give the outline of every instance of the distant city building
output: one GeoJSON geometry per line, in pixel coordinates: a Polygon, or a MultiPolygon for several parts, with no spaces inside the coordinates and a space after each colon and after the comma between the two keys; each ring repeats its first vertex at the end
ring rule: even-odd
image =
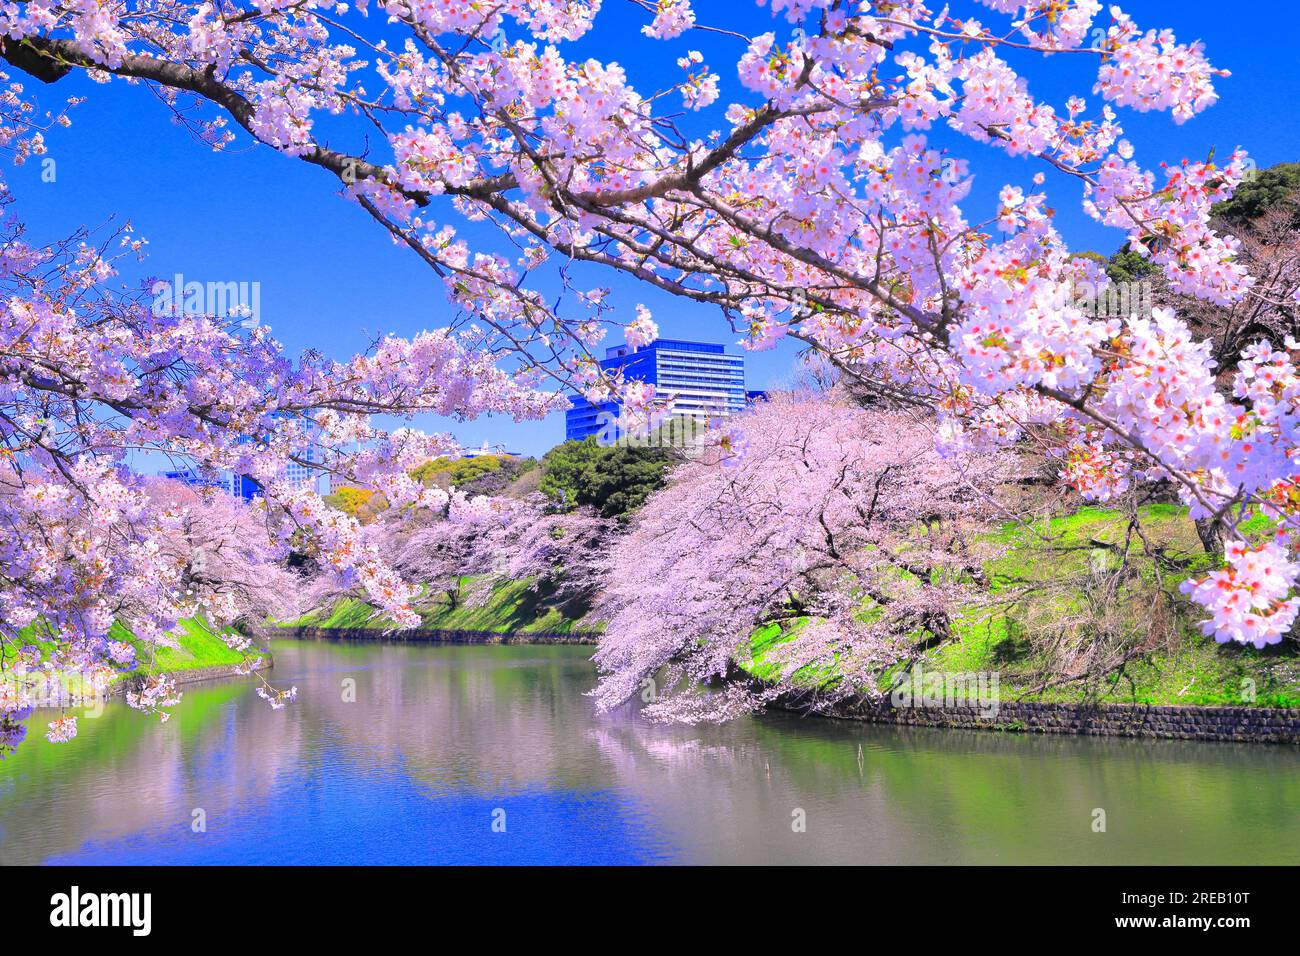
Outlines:
{"type": "Polygon", "coordinates": [[[262,490],[260,484],[250,477],[245,475],[231,475],[230,479],[231,485],[231,493],[236,496],[245,500],[249,500],[261,494],[262,490]]]}
{"type": "Polygon", "coordinates": [[[316,469],[291,461],[285,468],[285,477],[291,484],[298,486],[315,483],[319,478],[321,473],[316,469]]]}
{"type": "MultiPolygon", "coordinates": [[[[626,379],[645,382],[655,386],[656,398],[673,418],[686,418],[699,422],[725,417],[743,410],[747,402],[743,355],[728,354],[722,345],[669,339],[660,339],[634,349],[626,345],[609,348],[600,364],[606,370],[622,369],[626,379]]],[[[573,407],[566,412],[566,440],[581,440],[608,430],[610,422],[618,419],[622,411],[621,403],[615,401],[593,404],[579,394],[570,397],[573,407]]]]}
{"type": "MultiPolygon", "coordinates": [[[[221,470],[208,478],[191,468],[164,472],[163,477],[194,487],[208,487],[218,489],[243,500],[250,500],[262,493],[261,485],[250,476],[236,474],[228,470],[221,470]]],[[[309,484],[320,494],[330,494],[330,477],[304,465],[292,463],[286,467],[286,479],[295,484],[309,484]]]]}
{"type": "Polygon", "coordinates": [[[261,491],[259,484],[248,476],[237,475],[227,470],[221,470],[213,476],[206,477],[191,469],[164,471],[163,477],[197,488],[214,488],[236,497],[249,501],[261,491]]]}
{"type": "Polygon", "coordinates": [[[232,474],[226,471],[222,471],[206,477],[191,469],[183,469],[164,472],[162,477],[196,488],[214,488],[222,490],[230,494],[235,494],[232,474]]]}
{"type": "Polygon", "coordinates": [[[521,453],[508,451],[501,446],[490,447],[486,439],[480,448],[473,450],[463,450],[460,457],[471,458],[485,456],[491,456],[513,458],[519,458],[523,457],[521,453]]]}

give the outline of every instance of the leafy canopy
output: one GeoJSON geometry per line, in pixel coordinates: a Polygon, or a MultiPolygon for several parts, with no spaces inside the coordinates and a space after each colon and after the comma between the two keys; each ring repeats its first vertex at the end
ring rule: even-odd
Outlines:
{"type": "Polygon", "coordinates": [[[542,492],[559,506],[566,508],[584,505],[594,506],[603,517],[625,520],[646,501],[650,494],[664,486],[666,474],[672,459],[667,449],[629,445],[601,446],[591,437],[581,441],[567,441],[553,449],[543,459],[542,492]]]}

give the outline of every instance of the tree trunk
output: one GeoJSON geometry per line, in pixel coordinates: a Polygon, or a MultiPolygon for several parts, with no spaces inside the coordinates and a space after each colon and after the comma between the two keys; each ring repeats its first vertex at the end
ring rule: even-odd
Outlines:
{"type": "Polygon", "coordinates": [[[1224,528],[1221,520],[1217,518],[1202,518],[1195,521],[1196,530],[1206,553],[1216,557],[1222,557],[1224,553],[1224,528]]]}

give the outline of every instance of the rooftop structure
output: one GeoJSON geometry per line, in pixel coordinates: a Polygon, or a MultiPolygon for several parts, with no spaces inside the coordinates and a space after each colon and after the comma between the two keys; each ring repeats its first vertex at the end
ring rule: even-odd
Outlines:
{"type": "MultiPolygon", "coordinates": [[[[655,386],[656,399],[675,418],[688,418],[700,422],[729,416],[743,410],[747,401],[743,355],[728,354],[723,345],[670,339],[661,339],[635,348],[624,345],[609,348],[600,364],[606,370],[622,369],[625,379],[640,381],[655,386]]],[[[611,422],[618,420],[622,412],[621,404],[615,401],[593,404],[583,397],[569,396],[573,406],[566,414],[566,439],[578,440],[607,431],[611,422]]]]}

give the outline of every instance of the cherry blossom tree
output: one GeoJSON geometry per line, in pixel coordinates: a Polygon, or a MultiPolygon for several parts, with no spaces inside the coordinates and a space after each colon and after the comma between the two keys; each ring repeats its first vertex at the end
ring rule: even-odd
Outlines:
{"type": "Polygon", "coordinates": [[[1222,307],[1186,296],[1172,299],[1170,305],[1186,318],[1193,331],[1211,340],[1216,367],[1227,370],[1229,380],[1237,358],[1255,341],[1267,339],[1279,348],[1285,348],[1287,339],[1300,332],[1297,314],[1300,310],[1300,224],[1293,209],[1281,208],[1266,212],[1258,218],[1235,226],[1240,242],[1239,259],[1254,279],[1253,294],[1222,307]]]}
{"type": "MultiPolygon", "coordinates": [[[[299,599],[301,580],[286,565],[287,545],[283,543],[275,525],[277,513],[264,499],[249,503],[218,488],[194,487],[169,479],[147,479],[144,488],[151,508],[159,514],[165,533],[157,540],[162,561],[181,570],[180,586],[189,600],[201,606],[217,620],[252,627],[262,625],[268,617],[286,619],[300,614],[299,599]]],[[[131,619],[139,611],[120,606],[113,615],[131,619]]]]}
{"type": "MultiPolygon", "coordinates": [[[[1254,342],[1267,341],[1273,348],[1284,349],[1300,330],[1295,317],[1300,309],[1300,222],[1293,201],[1267,209],[1254,218],[1229,220],[1217,211],[1211,224],[1231,228],[1239,241],[1237,260],[1247,271],[1252,284],[1251,293],[1225,305],[1172,291],[1169,281],[1157,270],[1141,282],[1150,282],[1150,299],[1160,306],[1174,311],[1188,326],[1195,337],[1209,341],[1217,388],[1228,398],[1232,397],[1240,369],[1236,362],[1254,342]]],[[[1224,535],[1233,514],[1214,511],[1197,516],[1196,526],[1206,551],[1217,556],[1224,555],[1224,535]]]]}
{"type": "MultiPolygon", "coordinates": [[[[445,505],[410,509],[391,509],[364,531],[386,565],[392,567],[405,581],[423,588],[427,595],[420,603],[439,602],[448,607],[486,602],[498,583],[525,580],[548,604],[581,616],[589,609],[602,582],[603,555],[618,526],[617,520],[602,518],[593,508],[583,507],[562,513],[554,512],[539,494],[522,500],[488,496],[468,497],[454,488],[447,492],[445,505]],[[467,594],[464,585],[467,577],[480,579],[467,594]]],[[[354,592],[333,581],[315,589],[310,600],[314,606],[327,606],[338,598],[354,592]]]]}
{"type": "Polygon", "coordinates": [[[651,497],[627,536],[613,544],[598,614],[608,622],[595,658],[603,673],[596,700],[606,710],[654,686],[648,716],[689,721],[723,719],[781,695],[814,693],[816,705],[871,688],[886,668],[915,659],[950,636],[953,611],[982,573],[964,545],[968,522],[984,510],[994,477],[1011,475],[1011,461],[1000,455],[940,457],[926,419],[898,411],[862,410],[838,393],[831,399],[777,394],[715,437],[706,454],[675,469],[669,487],[651,497]],[[781,673],[762,691],[732,681],[716,694],[697,695],[695,686],[736,676],[735,662],[748,658],[751,633],[765,623],[782,625],[794,636],[773,651],[781,673]],[[831,667],[838,676],[829,687],[799,680],[801,669],[831,667]]]}
{"type": "MultiPolygon", "coordinates": [[[[514,502],[464,499],[454,489],[449,493],[446,509],[424,509],[415,514],[389,512],[370,532],[380,553],[386,556],[405,581],[418,582],[434,594],[440,594],[449,608],[456,608],[463,599],[462,583],[465,578],[490,574],[498,565],[498,556],[506,536],[503,532],[515,516],[514,502]]],[[[479,589],[479,596],[486,597],[489,589],[479,589]]]]}
{"type": "MultiPolygon", "coordinates": [[[[406,474],[417,462],[458,447],[450,436],[378,429],[374,415],[506,413],[538,418],[563,400],[497,368],[491,355],[444,331],[380,340],[371,352],[341,363],[313,354],[292,362],[264,327],[247,329],[231,317],[159,314],[145,296],[122,296],[107,288],[116,263],[107,245],[92,246],[85,236],[47,247],[27,243],[21,221],[6,219],[0,255],[0,514],[0,661],[17,671],[38,665],[37,639],[49,645],[42,667],[96,675],[135,664],[108,632],[116,620],[147,644],[167,643],[179,619],[203,612],[219,628],[274,606],[286,583],[272,561],[290,545],[310,550],[322,568],[357,585],[398,621],[416,617],[408,604],[413,593],[364,540],[356,520],[327,507],[309,485],[288,477],[294,464],[382,488],[390,501],[419,501],[427,492],[406,474]],[[158,484],[132,468],[133,454],[162,455],[203,475],[223,470],[254,477],[263,490],[255,509],[158,484]],[[220,564],[228,558],[248,562],[244,575],[220,564]]],[[[152,712],[176,698],[164,675],[154,675],[128,702],[152,712]]],[[[29,706],[19,686],[3,680],[5,722],[29,706]]],[[[51,724],[50,740],[67,740],[76,734],[75,716],[51,724]]],[[[288,691],[259,690],[278,706],[288,691]]],[[[232,646],[244,651],[247,640],[231,636],[232,646]]]]}
{"type": "Polygon", "coordinates": [[[1254,342],[1266,338],[1279,348],[1285,347],[1286,339],[1300,331],[1296,316],[1300,306],[1300,173],[1300,164],[1284,164],[1261,171],[1242,188],[1232,200],[1214,207],[1210,225],[1221,231],[1230,231],[1239,241],[1236,260],[1249,274],[1253,292],[1225,305],[1173,292],[1163,274],[1140,255],[1123,247],[1108,260],[1107,275],[1124,290],[1095,289],[1098,310],[1106,309],[1105,314],[1125,315],[1124,305],[1141,297],[1174,311],[1187,322],[1194,335],[1210,340],[1221,390],[1231,397],[1237,358],[1254,342]]]}
{"type": "Polygon", "coordinates": [[[580,507],[561,513],[554,512],[538,498],[527,503],[529,511],[514,522],[508,540],[498,554],[498,563],[494,570],[510,579],[532,579],[534,588],[545,594],[548,603],[579,615],[590,609],[604,583],[604,557],[619,530],[619,520],[602,517],[594,508],[580,507]]]}
{"type": "MultiPolygon", "coordinates": [[[[1122,111],[1164,111],[1179,125],[1214,104],[1220,78],[1205,49],[1094,0],[953,2],[936,11],[922,1],[771,0],[769,29],[736,4],[709,23],[686,0],[640,1],[649,38],[708,37],[713,64],[698,50],[665,55],[654,89],[638,89],[618,62],[571,55],[574,41],[601,35],[604,14],[598,0],[502,0],[498,3],[308,0],[230,2],[32,0],[3,8],[3,57],[13,69],[52,84],[74,71],[150,84],[178,119],[217,149],[244,137],[336,175],[347,195],[442,278],[452,303],[534,367],[577,384],[595,401],[621,391],[630,404],[655,403],[654,389],[600,369],[590,350],[612,323],[606,291],[562,267],[565,295],[544,295],[529,278],[548,258],[598,266],[716,310],[756,349],[793,336],[882,392],[928,403],[942,416],[944,445],[969,449],[1016,439],[1027,425],[1052,425],[1070,481],[1099,500],[1121,493],[1136,476],[1171,481],[1196,518],[1221,520],[1231,538],[1226,567],[1189,586],[1219,640],[1275,643],[1297,618],[1295,536],[1300,514],[1294,458],[1300,383],[1290,342],[1246,346],[1226,397],[1216,391],[1209,347],[1170,309],[1148,317],[1092,318],[1070,303],[1075,284],[1098,279],[1095,266],[1072,257],[1054,226],[1044,182],[1081,189],[1086,213],[1123,232],[1179,292],[1224,305],[1261,294],[1237,256],[1238,242],[1211,227],[1210,206],[1228,198],[1247,170],[1246,155],[1143,166],[1124,134],[1122,111]],[[980,222],[964,209],[972,183],[967,160],[929,141],[936,125],[1025,162],[1025,179],[1000,188],[995,216],[980,222]],[[1035,98],[1022,68],[1055,69],[1066,59],[1096,64],[1092,96],[1051,103],[1035,98]],[[456,229],[465,220],[497,226],[519,255],[473,250],[456,229]],[[1236,530],[1242,515],[1265,511],[1279,526],[1278,539],[1258,546],[1236,530]],[[325,141],[318,122],[352,116],[342,149],[325,141]]],[[[17,90],[7,106],[28,154],[44,148],[29,101],[17,90]]],[[[633,335],[649,332],[651,316],[640,309],[633,335]]],[[[612,25],[599,49],[623,48],[612,25]]]]}

